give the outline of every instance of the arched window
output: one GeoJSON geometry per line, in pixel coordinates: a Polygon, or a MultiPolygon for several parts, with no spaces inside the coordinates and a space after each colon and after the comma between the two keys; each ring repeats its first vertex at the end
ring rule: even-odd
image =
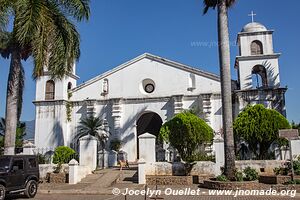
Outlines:
{"type": "Polygon", "coordinates": [[[252,42],[251,45],[251,55],[259,55],[263,54],[263,46],[261,42],[257,40],[256,40],[252,42]]]}
{"type": "Polygon", "coordinates": [[[72,83],[70,82],[69,81],[67,89],[69,90],[72,89],[72,83]]]}
{"type": "Polygon", "coordinates": [[[253,67],[252,72],[252,85],[254,89],[258,88],[267,87],[268,85],[267,81],[267,77],[266,68],[264,66],[260,65],[257,65],[253,67]]]}
{"type": "Polygon", "coordinates": [[[55,96],[55,84],[53,80],[50,80],[46,82],[46,89],[45,96],[45,100],[53,100],[55,96]]]}

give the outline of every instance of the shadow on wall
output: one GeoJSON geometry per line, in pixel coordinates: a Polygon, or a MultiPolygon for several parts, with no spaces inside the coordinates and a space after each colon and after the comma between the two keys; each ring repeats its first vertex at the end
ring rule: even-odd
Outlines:
{"type": "Polygon", "coordinates": [[[278,82],[279,83],[275,84],[275,79],[276,81],[279,76],[279,73],[275,74],[274,69],[271,64],[270,62],[266,61],[263,64],[263,65],[266,69],[267,75],[267,77],[271,77],[268,80],[268,85],[272,85],[271,86],[276,88],[280,87],[280,83],[278,82]]]}
{"type": "Polygon", "coordinates": [[[63,130],[60,122],[58,121],[56,121],[53,126],[52,130],[52,134],[50,136],[49,140],[52,145],[52,147],[63,146],[64,144],[63,130]]]}
{"type": "Polygon", "coordinates": [[[166,116],[165,114],[166,120],[166,121],[170,120],[174,115],[174,108],[173,110],[174,104],[174,99],[172,98],[170,98],[168,102],[167,100],[167,102],[161,109],[161,110],[165,110],[166,112],[166,116]]]}
{"type": "MultiPolygon", "coordinates": [[[[262,79],[266,78],[265,82],[266,82],[267,87],[272,87],[278,88],[280,85],[279,81],[278,83],[275,82],[279,76],[279,73],[275,74],[274,69],[271,63],[267,61],[264,61],[261,66],[263,66],[265,69],[266,74],[264,75],[267,77],[261,77],[263,76],[262,72],[258,73],[260,72],[256,73],[252,72],[252,74],[247,76],[246,78],[246,82],[245,87],[248,89],[257,89],[265,87],[263,84],[264,80],[262,79]],[[255,74],[260,77],[260,80],[258,84],[254,84],[252,79],[255,74]],[[253,87],[256,86],[256,88],[253,87]]],[[[259,66],[260,65],[255,65],[253,68],[257,66],[259,66]]]]}
{"type": "Polygon", "coordinates": [[[121,139],[122,143],[127,143],[131,141],[136,139],[135,133],[134,130],[136,128],[136,121],[137,121],[140,114],[146,111],[146,106],[144,106],[144,107],[136,112],[138,114],[133,115],[129,118],[123,123],[123,127],[121,128],[120,137],[119,139],[121,139]],[[125,135],[126,130],[131,129],[134,125],[134,129],[129,133],[125,135]]]}

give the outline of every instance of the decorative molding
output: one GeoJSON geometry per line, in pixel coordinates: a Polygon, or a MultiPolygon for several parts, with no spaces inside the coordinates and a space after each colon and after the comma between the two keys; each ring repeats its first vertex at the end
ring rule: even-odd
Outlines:
{"type": "Polygon", "coordinates": [[[276,59],[280,57],[281,53],[275,53],[273,54],[264,54],[258,55],[242,56],[238,56],[236,57],[236,61],[245,61],[252,60],[267,59],[276,59]]]}
{"type": "Polygon", "coordinates": [[[211,107],[211,102],[212,94],[204,94],[200,95],[202,96],[203,112],[205,121],[209,124],[211,123],[210,121],[211,113],[212,105],[211,107]]]}
{"type": "Polygon", "coordinates": [[[182,112],[183,110],[183,99],[184,95],[176,95],[178,96],[173,96],[174,103],[173,105],[174,113],[175,115],[182,112]]]}

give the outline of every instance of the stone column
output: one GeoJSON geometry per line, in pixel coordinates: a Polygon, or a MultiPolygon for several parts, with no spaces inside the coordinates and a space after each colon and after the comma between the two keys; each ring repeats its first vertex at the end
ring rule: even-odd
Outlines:
{"type": "Polygon", "coordinates": [[[34,155],[35,146],[31,143],[30,142],[26,144],[23,146],[23,154],[28,155],[34,155]]]}
{"type": "Polygon", "coordinates": [[[219,174],[221,173],[220,168],[224,166],[225,161],[224,146],[224,142],[223,138],[219,135],[216,135],[213,142],[213,146],[215,151],[216,170],[216,173],[219,174]]]}
{"type": "Polygon", "coordinates": [[[86,111],[87,117],[94,116],[95,112],[95,110],[96,100],[86,100],[86,111]]]}
{"type": "Polygon", "coordinates": [[[98,167],[105,168],[103,169],[108,168],[109,164],[107,163],[109,162],[108,159],[108,153],[105,149],[98,152],[98,167]]]}
{"type": "Polygon", "coordinates": [[[79,163],[74,159],[72,159],[69,163],[69,184],[76,184],[78,183],[80,178],[78,176],[78,167],[79,163]]]}
{"type": "Polygon", "coordinates": [[[140,158],[138,162],[138,184],[146,184],[146,163],[144,159],[142,158],[140,158]]]}
{"type": "Polygon", "coordinates": [[[89,135],[88,135],[79,139],[80,147],[80,152],[79,161],[80,165],[88,166],[91,170],[92,171],[96,169],[97,165],[97,145],[98,141],[96,137],[89,135]]]}
{"type": "Polygon", "coordinates": [[[211,107],[212,109],[211,104],[211,98],[212,94],[202,94],[202,98],[203,102],[202,101],[203,107],[204,120],[210,125],[211,125],[211,107]]]}
{"type": "Polygon", "coordinates": [[[120,99],[112,99],[112,116],[114,120],[114,126],[115,138],[120,138],[121,121],[122,113],[122,99],[118,98],[120,99]]]}
{"type": "Polygon", "coordinates": [[[152,135],[148,133],[144,133],[138,137],[139,139],[139,157],[140,159],[144,159],[147,163],[155,162],[156,160],[156,136],[152,135]]]}
{"type": "Polygon", "coordinates": [[[178,96],[173,96],[174,102],[174,115],[175,115],[182,112],[183,110],[183,101],[182,103],[183,99],[183,95],[176,95],[178,96]]]}
{"type": "Polygon", "coordinates": [[[292,156],[294,160],[296,159],[297,161],[297,156],[299,156],[300,154],[300,150],[299,145],[300,147],[300,140],[298,139],[294,139],[296,140],[291,140],[291,144],[292,156]]]}
{"type": "Polygon", "coordinates": [[[117,152],[113,150],[112,149],[109,153],[108,160],[108,166],[111,167],[117,166],[117,152]]]}

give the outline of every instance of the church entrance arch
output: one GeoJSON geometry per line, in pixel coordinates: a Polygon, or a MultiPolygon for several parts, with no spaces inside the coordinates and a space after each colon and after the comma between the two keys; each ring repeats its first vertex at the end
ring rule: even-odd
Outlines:
{"type": "MultiPolygon", "coordinates": [[[[137,124],[137,159],[139,159],[139,143],[138,136],[139,136],[145,133],[149,133],[156,136],[158,138],[159,132],[163,122],[161,118],[157,113],[153,112],[148,112],[143,114],[142,114],[137,121],[136,126],[137,124]]],[[[159,144],[158,140],[159,139],[156,139],[157,146],[161,146],[161,144],[159,144]]]]}

